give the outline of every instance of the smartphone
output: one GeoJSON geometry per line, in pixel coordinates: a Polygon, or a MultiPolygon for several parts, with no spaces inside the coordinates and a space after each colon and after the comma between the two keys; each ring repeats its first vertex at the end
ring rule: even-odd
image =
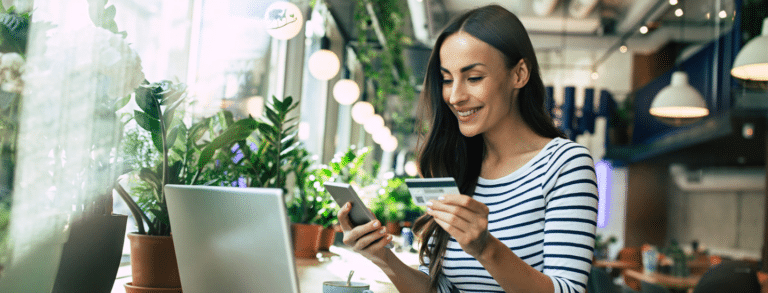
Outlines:
{"type": "Polygon", "coordinates": [[[364,204],[350,184],[333,182],[326,182],[324,185],[325,189],[329,192],[336,202],[340,207],[348,202],[352,202],[352,208],[349,214],[350,220],[353,226],[358,226],[377,219],[364,204]]]}

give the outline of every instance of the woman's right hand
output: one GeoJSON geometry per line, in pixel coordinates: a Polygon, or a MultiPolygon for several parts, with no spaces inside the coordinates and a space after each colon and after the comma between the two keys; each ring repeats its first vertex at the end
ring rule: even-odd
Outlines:
{"type": "Polygon", "coordinates": [[[344,234],[343,243],[353,248],[354,251],[359,253],[370,260],[375,262],[380,261],[384,261],[385,253],[390,250],[384,247],[392,241],[392,235],[388,234],[385,227],[382,227],[381,223],[377,220],[371,221],[365,224],[354,227],[353,226],[349,217],[349,213],[351,209],[351,202],[348,202],[340,209],[337,215],[340,224],[344,234]]]}

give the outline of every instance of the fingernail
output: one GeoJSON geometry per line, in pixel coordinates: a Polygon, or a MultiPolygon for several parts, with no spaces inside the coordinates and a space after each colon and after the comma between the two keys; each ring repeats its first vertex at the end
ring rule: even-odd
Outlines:
{"type": "Polygon", "coordinates": [[[425,204],[428,206],[432,206],[433,204],[433,202],[431,201],[429,201],[425,204]]]}
{"type": "Polygon", "coordinates": [[[373,227],[377,227],[381,224],[380,223],[379,221],[375,221],[373,224],[373,227]]]}
{"type": "Polygon", "coordinates": [[[348,209],[350,207],[350,203],[349,202],[345,204],[344,207],[346,209],[348,209]]]}
{"type": "Polygon", "coordinates": [[[426,211],[427,209],[427,212],[432,212],[432,209],[429,207],[427,207],[426,211]]]}
{"type": "Polygon", "coordinates": [[[388,235],[387,238],[388,241],[393,239],[393,235],[388,235]]]}
{"type": "Polygon", "coordinates": [[[386,227],[385,227],[380,230],[380,234],[382,234],[386,233],[386,227]]]}
{"type": "Polygon", "coordinates": [[[440,196],[439,195],[438,200],[442,200],[441,201],[445,199],[445,197],[444,196],[440,196]]]}

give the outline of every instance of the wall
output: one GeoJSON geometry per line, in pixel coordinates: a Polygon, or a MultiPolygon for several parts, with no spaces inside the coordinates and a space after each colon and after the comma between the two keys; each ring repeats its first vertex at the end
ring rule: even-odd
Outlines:
{"type": "Polygon", "coordinates": [[[713,253],[728,255],[738,258],[743,257],[760,258],[760,251],[763,239],[765,192],[757,190],[737,190],[691,191],[683,190],[671,182],[669,196],[667,234],[668,239],[675,239],[684,244],[689,244],[696,239],[713,253]]]}

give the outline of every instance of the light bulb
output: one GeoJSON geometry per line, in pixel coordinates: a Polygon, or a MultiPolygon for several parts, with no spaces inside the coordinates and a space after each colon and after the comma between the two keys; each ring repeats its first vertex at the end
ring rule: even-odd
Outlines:
{"type": "Polygon", "coordinates": [[[373,141],[379,144],[383,142],[390,136],[391,136],[391,130],[386,127],[382,127],[378,129],[372,134],[373,141]]]}
{"type": "Polygon", "coordinates": [[[356,82],[352,80],[348,79],[344,79],[337,81],[333,88],[333,95],[335,100],[340,104],[345,105],[349,105],[355,102],[358,98],[360,94],[360,89],[356,82]]]}
{"type": "Polygon", "coordinates": [[[648,29],[649,30],[647,26],[641,26],[639,30],[641,34],[644,34],[648,33],[648,29]]]}
{"type": "Polygon", "coordinates": [[[397,138],[393,136],[390,136],[384,140],[380,145],[383,151],[388,152],[393,152],[397,149],[398,143],[397,138]]]}
{"type": "Polygon", "coordinates": [[[248,112],[252,117],[256,118],[261,117],[264,107],[264,101],[263,97],[257,96],[253,96],[248,99],[246,103],[246,107],[248,112]]]}
{"type": "Polygon", "coordinates": [[[289,2],[279,1],[273,3],[267,7],[264,18],[267,21],[266,30],[272,37],[283,40],[287,40],[293,38],[300,32],[304,22],[303,15],[300,10],[295,4],[289,2]]]}
{"type": "Polygon", "coordinates": [[[336,54],[331,51],[326,49],[322,49],[312,54],[309,59],[308,63],[310,74],[314,77],[319,80],[329,80],[335,76],[338,72],[340,67],[340,62],[336,54]]]}
{"type": "Polygon", "coordinates": [[[413,177],[417,175],[418,175],[418,168],[417,164],[413,161],[408,161],[404,166],[405,173],[409,176],[413,177]]]}
{"type": "Polygon", "coordinates": [[[355,122],[359,124],[364,124],[367,119],[374,115],[374,107],[369,102],[361,101],[354,104],[352,108],[352,117],[355,122]]]}
{"type": "Polygon", "coordinates": [[[372,134],[376,132],[379,128],[384,127],[384,121],[383,119],[380,115],[376,114],[364,121],[364,128],[367,133],[372,134]]]}

